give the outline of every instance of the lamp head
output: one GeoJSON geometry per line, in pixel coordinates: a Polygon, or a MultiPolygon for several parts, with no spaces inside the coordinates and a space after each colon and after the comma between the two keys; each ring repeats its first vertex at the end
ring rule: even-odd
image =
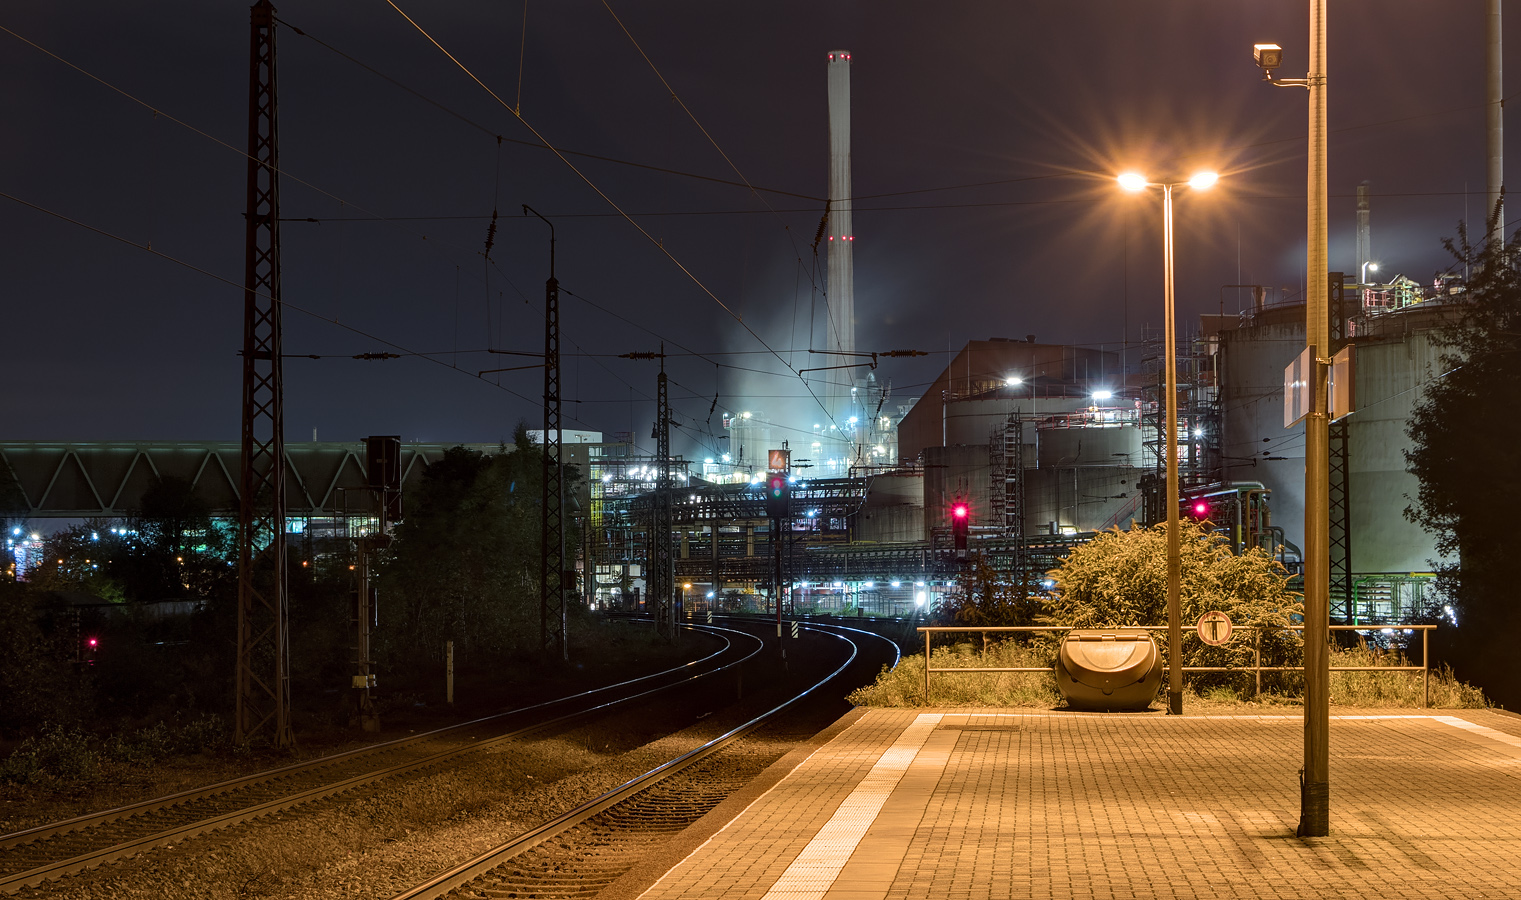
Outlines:
{"type": "Polygon", "coordinates": [[[1196,190],[1203,190],[1212,187],[1219,179],[1218,173],[1211,171],[1203,171],[1195,174],[1190,178],[1189,183],[1190,187],[1196,190]]]}
{"type": "Polygon", "coordinates": [[[1122,189],[1133,192],[1138,192],[1143,190],[1147,187],[1148,182],[1145,176],[1139,173],[1133,172],[1127,172],[1119,175],[1117,180],[1122,189]]]}

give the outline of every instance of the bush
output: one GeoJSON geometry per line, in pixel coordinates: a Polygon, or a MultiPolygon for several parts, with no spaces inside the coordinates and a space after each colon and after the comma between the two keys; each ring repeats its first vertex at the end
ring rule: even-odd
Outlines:
{"type": "MultiPolygon", "coordinates": [[[[1238,555],[1204,523],[1182,522],[1180,533],[1180,601],[1184,634],[1184,665],[1234,667],[1254,665],[1254,642],[1250,628],[1260,628],[1262,665],[1299,665],[1302,661],[1302,637],[1287,627],[1304,614],[1301,596],[1287,589],[1287,574],[1276,560],[1256,547],[1238,555]],[[1191,625],[1209,610],[1223,611],[1243,634],[1224,647],[1211,647],[1198,639],[1191,625]]],[[[1075,549],[1051,575],[1056,580],[1056,591],[1045,600],[1047,622],[1077,628],[1159,625],[1166,622],[1167,565],[1165,524],[1122,532],[1116,528],[1075,549]]],[[[1228,673],[1194,673],[1189,680],[1195,691],[1215,686],[1236,687],[1242,677],[1228,673]]],[[[1283,679],[1265,675],[1266,683],[1280,687],[1283,679]]]]}
{"type": "Polygon", "coordinates": [[[174,740],[167,724],[160,722],[152,726],[127,733],[114,734],[105,741],[103,751],[106,758],[118,762],[141,765],[150,763],[170,755],[174,740]]]}
{"type": "Polygon", "coordinates": [[[25,783],[34,783],[43,781],[76,782],[90,779],[98,770],[100,761],[88,735],[78,728],[50,725],[44,727],[37,735],[27,738],[0,767],[0,779],[25,783]]]}

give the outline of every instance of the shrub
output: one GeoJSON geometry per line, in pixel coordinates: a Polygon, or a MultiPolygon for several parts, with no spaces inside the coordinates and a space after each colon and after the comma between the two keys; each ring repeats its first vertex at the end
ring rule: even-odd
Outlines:
{"type": "Polygon", "coordinates": [[[27,738],[0,767],[0,778],[25,783],[44,781],[75,782],[85,780],[93,776],[99,768],[99,757],[92,747],[90,737],[78,728],[50,725],[44,727],[37,735],[27,738]]]}
{"type": "MultiPolygon", "coordinates": [[[[1260,628],[1262,665],[1298,665],[1302,660],[1302,637],[1286,627],[1303,617],[1302,598],[1287,588],[1287,574],[1276,560],[1256,547],[1238,555],[1231,551],[1225,540],[1202,523],[1182,522],[1180,533],[1180,601],[1184,633],[1184,665],[1236,667],[1253,665],[1255,641],[1249,628],[1260,628]],[[1206,645],[1193,633],[1192,623],[1209,610],[1223,611],[1243,634],[1222,648],[1206,645]]],[[[1057,588],[1045,601],[1047,622],[1077,628],[1158,625],[1166,623],[1167,565],[1165,524],[1148,528],[1114,529],[1075,549],[1052,574],[1057,588]]],[[[1240,676],[1227,673],[1194,673],[1189,680],[1194,690],[1239,684],[1240,676]]],[[[1267,682],[1279,686],[1281,679],[1268,676],[1267,682]]]]}

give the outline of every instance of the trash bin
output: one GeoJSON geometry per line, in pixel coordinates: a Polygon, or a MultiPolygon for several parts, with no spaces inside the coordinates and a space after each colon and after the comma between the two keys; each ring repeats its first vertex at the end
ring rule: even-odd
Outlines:
{"type": "Polygon", "coordinates": [[[1056,680],[1060,691],[1071,708],[1088,710],[1137,710],[1147,708],[1158,692],[1163,674],[1159,648],[1149,631],[1132,628],[1110,629],[1080,629],[1069,632],[1062,641],[1056,662],[1056,680]]]}

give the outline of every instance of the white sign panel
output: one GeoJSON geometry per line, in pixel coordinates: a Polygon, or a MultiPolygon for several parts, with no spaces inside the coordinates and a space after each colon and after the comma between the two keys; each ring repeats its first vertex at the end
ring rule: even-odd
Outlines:
{"type": "Polygon", "coordinates": [[[1312,382],[1311,378],[1314,362],[1313,348],[1307,347],[1284,371],[1284,428],[1291,428],[1303,419],[1311,412],[1312,395],[1312,382]]]}
{"type": "Polygon", "coordinates": [[[1356,411],[1355,380],[1355,346],[1350,344],[1334,355],[1329,375],[1329,412],[1331,421],[1336,421],[1356,411]]]}

